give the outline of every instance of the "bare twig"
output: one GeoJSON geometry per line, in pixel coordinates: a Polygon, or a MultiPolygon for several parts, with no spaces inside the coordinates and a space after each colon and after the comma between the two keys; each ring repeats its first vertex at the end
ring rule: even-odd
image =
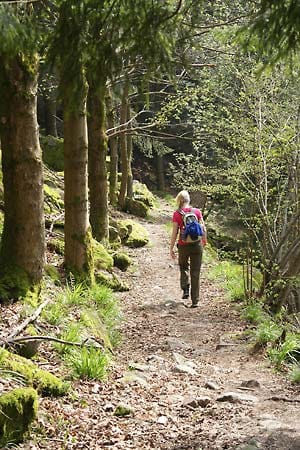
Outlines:
{"type": "Polygon", "coordinates": [[[47,305],[50,301],[51,299],[49,298],[39,305],[39,306],[31,316],[30,316],[19,325],[14,330],[6,339],[6,341],[12,340],[17,335],[28,326],[28,324],[32,322],[37,319],[37,318],[41,313],[42,311],[47,305]]]}

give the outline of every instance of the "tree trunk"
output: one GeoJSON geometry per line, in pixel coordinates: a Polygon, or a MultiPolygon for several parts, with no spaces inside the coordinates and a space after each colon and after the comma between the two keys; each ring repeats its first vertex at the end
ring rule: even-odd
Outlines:
{"type": "Polygon", "coordinates": [[[90,214],[90,219],[93,236],[99,241],[104,239],[108,239],[109,226],[108,215],[108,199],[107,176],[107,168],[106,164],[107,148],[106,123],[105,96],[105,83],[103,83],[100,89],[96,90],[93,86],[90,86],[88,98],[88,156],[89,186],[90,214]]]}
{"type": "Polygon", "coordinates": [[[66,94],[64,100],[64,170],[65,175],[64,180],[65,184],[64,188],[65,200],[65,264],[68,270],[72,272],[75,276],[80,276],[85,275],[92,278],[93,266],[91,248],[91,235],[88,217],[88,184],[87,171],[88,153],[87,132],[86,109],[86,89],[82,84],[82,93],[78,101],[75,110],[67,90],[63,90],[66,94]]]}
{"type": "Polygon", "coordinates": [[[34,56],[30,62],[30,70],[18,59],[13,60],[9,66],[0,64],[0,70],[2,75],[1,112],[0,128],[1,134],[3,180],[4,194],[4,223],[0,255],[1,277],[1,297],[16,297],[25,295],[28,290],[40,283],[43,273],[45,247],[44,238],[43,191],[43,173],[37,121],[37,80],[38,60],[34,56]]]}
{"type": "Polygon", "coordinates": [[[52,136],[57,137],[56,115],[56,98],[55,91],[53,90],[49,92],[48,93],[46,98],[45,96],[45,130],[47,135],[51,135],[52,136]]]}
{"type": "MultiPolygon", "coordinates": [[[[127,170],[128,174],[127,181],[127,196],[130,198],[134,197],[133,196],[133,185],[132,164],[132,158],[133,150],[132,133],[131,135],[130,130],[132,127],[131,122],[128,126],[128,134],[126,135],[127,139],[127,162],[128,166],[127,170]]],[[[130,101],[128,98],[127,111],[127,121],[130,121],[131,116],[130,105],[130,101]]]]}
{"type": "MultiPolygon", "coordinates": [[[[117,203],[117,196],[118,162],[118,140],[117,136],[113,136],[109,138],[110,160],[109,183],[109,197],[111,205],[115,206],[117,203]]],[[[106,98],[108,128],[114,128],[115,124],[115,115],[113,109],[112,97],[110,91],[106,98]]]]}
{"type": "MultiPolygon", "coordinates": [[[[127,191],[128,173],[128,163],[127,142],[126,133],[122,132],[120,136],[121,161],[121,170],[122,168],[121,183],[119,197],[118,201],[121,208],[124,209],[125,205],[127,191]]],[[[129,86],[129,82],[127,78],[124,85],[121,107],[121,125],[127,123],[128,100],[129,86]]]]}
{"type": "Polygon", "coordinates": [[[164,167],[164,163],[163,156],[158,154],[157,155],[156,159],[157,173],[157,181],[158,189],[159,191],[163,191],[165,190],[165,186],[164,167]]]}

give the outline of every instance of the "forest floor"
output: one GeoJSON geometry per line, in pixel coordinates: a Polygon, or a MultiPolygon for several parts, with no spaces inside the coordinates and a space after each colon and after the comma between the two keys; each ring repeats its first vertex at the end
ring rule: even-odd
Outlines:
{"type": "Polygon", "coordinates": [[[123,312],[123,320],[121,326],[122,342],[116,351],[109,379],[104,382],[75,382],[72,391],[72,395],[60,398],[41,398],[39,417],[32,440],[16,447],[22,449],[115,449],[200,450],[235,449],[246,450],[263,449],[300,450],[300,403],[299,386],[292,385],[283,375],[276,374],[262,354],[251,354],[244,331],[250,327],[240,316],[236,308],[225,299],[222,288],[206,278],[207,264],[204,257],[201,285],[201,302],[197,309],[189,309],[189,301],[181,300],[178,265],[169,258],[169,241],[167,229],[164,224],[171,218],[171,208],[164,204],[163,211],[153,216],[151,221],[141,220],[142,225],[148,229],[151,239],[149,246],[131,251],[137,269],[126,274],[126,280],[130,285],[130,291],[118,294],[123,312]],[[115,408],[120,405],[128,407],[129,415],[121,417],[114,415],[115,408]]]}

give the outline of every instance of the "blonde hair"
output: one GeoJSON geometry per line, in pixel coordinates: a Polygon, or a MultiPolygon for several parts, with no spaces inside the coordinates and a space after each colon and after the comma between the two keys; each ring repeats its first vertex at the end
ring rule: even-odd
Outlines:
{"type": "Polygon", "coordinates": [[[188,204],[190,201],[190,196],[188,191],[184,190],[183,190],[179,192],[176,197],[176,203],[179,208],[182,208],[184,204],[188,204]]]}

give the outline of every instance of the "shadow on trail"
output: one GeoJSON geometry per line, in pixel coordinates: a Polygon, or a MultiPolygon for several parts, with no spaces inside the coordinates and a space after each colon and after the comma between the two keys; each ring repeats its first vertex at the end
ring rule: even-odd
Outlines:
{"type": "Polygon", "coordinates": [[[177,440],[177,442],[169,443],[167,447],[162,447],[162,450],[222,450],[256,450],[260,449],[267,450],[300,450],[300,438],[291,434],[293,433],[286,430],[277,430],[272,432],[262,431],[262,433],[256,436],[249,437],[243,440],[243,442],[237,443],[228,442],[221,445],[216,441],[212,440],[209,444],[206,436],[201,439],[201,430],[198,436],[193,436],[189,435],[184,438],[177,440]]]}

